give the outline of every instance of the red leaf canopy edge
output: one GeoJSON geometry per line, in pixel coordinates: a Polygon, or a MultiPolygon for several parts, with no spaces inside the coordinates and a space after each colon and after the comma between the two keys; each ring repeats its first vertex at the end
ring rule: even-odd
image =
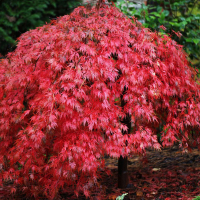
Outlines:
{"type": "Polygon", "coordinates": [[[184,146],[188,146],[191,132],[195,130],[196,143],[199,144],[200,102],[200,89],[195,70],[190,67],[186,55],[181,46],[167,36],[154,32],[142,27],[135,19],[129,19],[115,7],[104,5],[97,11],[94,6],[90,11],[83,7],[78,7],[69,15],[61,17],[51,23],[22,34],[18,40],[18,45],[16,50],[0,61],[0,162],[4,166],[0,173],[0,184],[9,179],[13,180],[15,186],[21,186],[24,192],[37,196],[43,193],[49,198],[53,198],[60,188],[72,190],[78,195],[81,191],[88,197],[90,188],[97,184],[98,171],[104,167],[103,156],[107,154],[114,157],[125,156],[144,153],[146,147],[160,148],[155,131],[160,125],[164,124],[162,138],[164,146],[172,145],[175,141],[180,140],[184,146]],[[121,134],[128,129],[121,121],[127,114],[131,115],[132,125],[131,134],[121,134]],[[118,100],[126,88],[123,98],[126,103],[122,109],[118,100]]]}

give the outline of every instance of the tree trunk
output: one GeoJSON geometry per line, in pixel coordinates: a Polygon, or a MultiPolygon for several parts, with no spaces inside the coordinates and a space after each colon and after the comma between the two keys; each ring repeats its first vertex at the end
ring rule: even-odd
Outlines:
{"type": "MultiPolygon", "coordinates": [[[[128,161],[127,157],[123,157],[121,155],[118,161],[118,187],[121,188],[126,188],[128,186],[129,182],[127,166],[128,165],[128,161]]],[[[123,131],[123,134],[130,134],[131,128],[131,118],[128,114],[125,119],[124,117],[124,119],[121,122],[128,127],[128,133],[124,133],[123,131]]],[[[126,104],[124,100],[123,99],[124,94],[126,93],[126,89],[124,87],[124,90],[121,96],[121,107],[124,108],[125,104],[126,104]]]]}
{"type": "Polygon", "coordinates": [[[127,165],[128,160],[127,157],[124,157],[124,159],[121,155],[118,161],[118,187],[121,188],[126,188],[128,186],[129,182],[128,174],[127,165]]]}

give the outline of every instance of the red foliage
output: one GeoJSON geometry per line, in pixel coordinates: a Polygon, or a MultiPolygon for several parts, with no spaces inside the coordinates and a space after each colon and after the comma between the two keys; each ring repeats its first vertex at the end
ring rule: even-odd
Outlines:
{"type": "MultiPolygon", "coordinates": [[[[65,191],[74,190],[75,194],[82,192],[88,197],[91,188],[97,185],[98,171],[104,167],[103,155],[107,154],[114,157],[127,156],[139,153],[144,153],[146,147],[160,148],[156,134],[156,129],[159,125],[164,123],[164,131],[162,137],[163,145],[170,145],[179,139],[187,146],[191,131],[195,128],[199,133],[200,117],[200,87],[196,81],[196,73],[189,65],[182,47],[168,37],[144,28],[136,21],[127,18],[115,7],[105,5],[97,9],[93,7],[90,11],[83,7],[76,8],[72,14],[59,18],[51,23],[22,34],[19,40],[17,49],[0,62],[0,163],[3,163],[3,168],[0,173],[0,182],[1,186],[8,178],[14,182],[14,187],[23,189],[26,194],[37,196],[43,194],[52,199],[62,187],[65,191]],[[127,114],[131,115],[132,127],[131,134],[121,134],[128,128],[120,122],[127,114]],[[122,93],[126,106],[121,107],[119,99],[122,93]]],[[[196,143],[200,142],[200,136],[196,134],[196,143]]],[[[12,186],[11,193],[16,190],[12,186]]]]}

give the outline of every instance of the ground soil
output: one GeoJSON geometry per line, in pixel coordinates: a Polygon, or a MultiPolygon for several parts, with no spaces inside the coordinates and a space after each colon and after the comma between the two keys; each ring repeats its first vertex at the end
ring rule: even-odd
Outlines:
{"type": "Polygon", "coordinates": [[[124,189],[117,189],[117,160],[108,158],[106,164],[112,171],[112,175],[106,178],[104,182],[107,188],[107,199],[116,199],[116,196],[124,193],[128,193],[124,199],[129,200],[144,200],[148,199],[163,200],[187,200],[194,199],[194,197],[200,195],[200,151],[197,149],[193,149],[191,152],[183,151],[177,145],[170,148],[166,148],[160,151],[150,150],[152,149],[147,150],[147,154],[145,158],[140,157],[136,156],[129,160],[129,164],[128,168],[130,180],[130,188],[124,189]]]}

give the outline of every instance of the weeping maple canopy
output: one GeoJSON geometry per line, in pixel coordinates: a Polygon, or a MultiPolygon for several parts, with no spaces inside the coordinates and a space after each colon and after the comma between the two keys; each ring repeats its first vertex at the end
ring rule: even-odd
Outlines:
{"type": "Polygon", "coordinates": [[[61,17],[43,26],[22,34],[19,38],[16,50],[0,61],[0,163],[4,164],[0,172],[0,185],[10,178],[14,182],[11,192],[20,186],[26,194],[37,196],[43,194],[52,199],[62,187],[66,192],[74,189],[75,195],[82,191],[87,197],[91,188],[96,184],[100,169],[104,167],[103,155],[107,154],[114,157],[127,156],[144,153],[146,147],[160,148],[157,138],[157,128],[161,125],[163,126],[162,139],[164,146],[168,146],[179,140],[184,147],[190,143],[191,131],[195,131],[195,142],[199,145],[200,115],[200,89],[195,70],[190,67],[186,55],[181,46],[167,36],[142,27],[135,19],[131,20],[113,6],[103,5],[98,10],[94,7],[90,10],[82,6],[77,8],[69,15],[61,17]],[[131,134],[126,134],[128,128],[122,121],[127,115],[131,117],[131,134]],[[121,106],[122,99],[126,105],[121,106]]]}

